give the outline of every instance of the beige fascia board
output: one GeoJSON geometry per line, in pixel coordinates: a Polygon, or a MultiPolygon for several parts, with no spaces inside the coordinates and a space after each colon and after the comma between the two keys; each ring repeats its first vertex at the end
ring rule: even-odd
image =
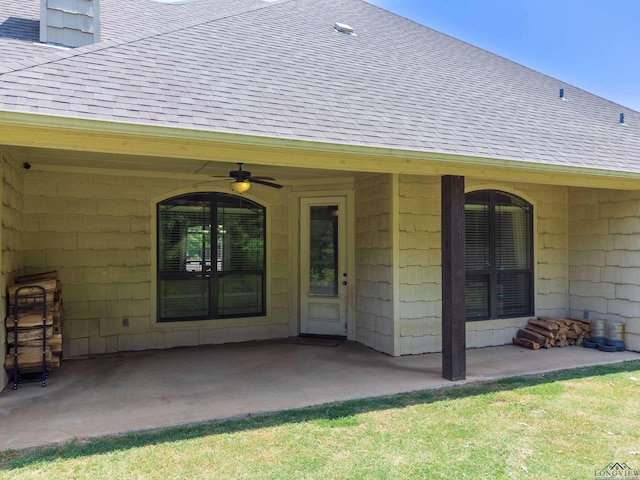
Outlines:
{"type": "Polygon", "coordinates": [[[112,122],[11,112],[0,112],[0,144],[8,145],[147,156],[168,157],[209,161],[244,162],[260,165],[362,172],[416,175],[457,175],[484,179],[505,180],[554,185],[623,189],[640,189],[640,173],[582,167],[555,165],[517,160],[433,152],[288,139],[161,126],[112,122]]]}

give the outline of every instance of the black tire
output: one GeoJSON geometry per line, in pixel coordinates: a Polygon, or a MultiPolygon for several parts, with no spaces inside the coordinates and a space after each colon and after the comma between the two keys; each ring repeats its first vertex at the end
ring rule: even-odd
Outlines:
{"type": "Polygon", "coordinates": [[[598,344],[606,345],[607,340],[606,337],[594,337],[590,338],[591,343],[592,342],[598,344]]]}
{"type": "Polygon", "coordinates": [[[582,346],[586,348],[596,349],[598,346],[598,344],[588,340],[584,340],[582,343],[582,346]]]}
{"type": "Polygon", "coordinates": [[[599,344],[601,345],[598,345],[598,349],[601,351],[608,352],[614,352],[616,351],[616,347],[614,346],[599,344]]]}
{"type": "Polygon", "coordinates": [[[619,345],[625,346],[625,342],[618,340],[607,340],[606,344],[612,346],[616,347],[621,346],[619,345]]]}
{"type": "Polygon", "coordinates": [[[626,345],[623,341],[622,344],[615,347],[617,352],[622,352],[626,350],[626,345]]]}

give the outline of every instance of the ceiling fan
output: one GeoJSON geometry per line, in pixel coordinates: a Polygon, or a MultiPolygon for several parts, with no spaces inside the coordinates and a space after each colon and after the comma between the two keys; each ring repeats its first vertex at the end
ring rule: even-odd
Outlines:
{"type": "Polygon", "coordinates": [[[235,181],[231,184],[231,188],[237,193],[242,193],[247,191],[253,183],[259,184],[279,189],[284,186],[268,181],[274,179],[270,177],[262,176],[252,176],[250,171],[244,170],[242,168],[243,163],[238,163],[238,170],[233,170],[229,172],[229,177],[235,181]]]}

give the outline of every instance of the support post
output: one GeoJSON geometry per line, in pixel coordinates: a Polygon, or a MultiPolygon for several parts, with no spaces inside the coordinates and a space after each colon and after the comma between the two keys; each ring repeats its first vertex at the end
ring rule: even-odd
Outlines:
{"type": "Polygon", "coordinates": [[[464,176],[443,176],[441,180],[442,281],[442,377],[452,381],[462,380],[466,379],[466,320],[465,297],[466,284],[465,267],[465,203],[464,176]]]}

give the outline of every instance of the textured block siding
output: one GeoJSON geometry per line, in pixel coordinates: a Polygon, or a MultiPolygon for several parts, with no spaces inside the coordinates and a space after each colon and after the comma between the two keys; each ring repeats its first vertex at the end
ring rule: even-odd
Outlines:
{"type": "Polygon", "coordinates": [[[393,237],[391,229],[391,175],[378,175],[359,179],[355,184],[355,223],[356,297],[356,341],[382,352],[393,354],[394,333],[393,328],[393,237]]]}
{"type": "MultiPolygon", "coordinates": [[[[0,281],[0,318],[2,322],[0,329],[0,362],[3,367],[6,351],[6,330],[4,326],[4,320],[7,314],[6,308],[7,302],[6,293],[8,285],[12,284],[16,274],[22,267],[22,240],[23,218],[22,212],[23,202],[22,196],[23,184],[23,169],[9,154],[0,147],[0,169],[2,177],[0,188],[1,201],[0,210],[0,219],[2,227],[1,241],[2,251],[2,261],[0,281]]],[[[0,368],[0,391],[7,385],[8,377],[5,368],[0,368]]]]}
{"type": "Polygon", "coordinates": [[[402,355],[441,351],[441,272],[440,177],[418,177],[401,175],[399,179],[399,237],[400,259],[399,271],[400,293],[400,351],[402,355]]]}
{"type": "Polygon", "coordinates": [[[585,189],[572,189],[569,194],[570,236],[570,299],[571,315],[581,318],[587,310],[591,318],[624,321],[628,348],[640,352],[640,192],[585,189]]]}
{"type": "Polygon", "coordinates": [[[152,317],[152,276],[156,274],[151,251],[157,237],[151,226],[154,209],[153,199],[181,193],[192,188],[192,182],[187,181],[120,176],[42,172],[28,171],[27,187],[24,198],[24,273],[57,269],[62,283],[65,309],[64,352],[66,358],[120,351],[220,343],[286,337],[289,329],[289,292],[288,195],[286,191],[256,189],[250,197],[268,206],[270,225],[269,286],[271,295],[268,300],[270,316],[251,320],[243,319],[177,324],[158,324],[152,317]],[[129,318],[129,326],[123,326],[123,317],[129,318]]]}
{"type": "MultiPolygon", "coordinates": [[[[440,177],[400,176],[399,188],[400,230],[400,342],[401,354],[416,354],[441,351],[441,258],[440,177]]],[[[567,189],[516,183],[506,183],[486,185],[471,179],[466,180],[467,189],[484,188],[499,189],[522,196],[534,204],[535,225],[536,231],[534,242],[536,270],[536,313],[542,315],[566,315],[568,311],[567,189]]],[[[520,318],[467,323],[467,347],[471,348],[510,343],[513,336],[525,321],[520,318]]]]}

